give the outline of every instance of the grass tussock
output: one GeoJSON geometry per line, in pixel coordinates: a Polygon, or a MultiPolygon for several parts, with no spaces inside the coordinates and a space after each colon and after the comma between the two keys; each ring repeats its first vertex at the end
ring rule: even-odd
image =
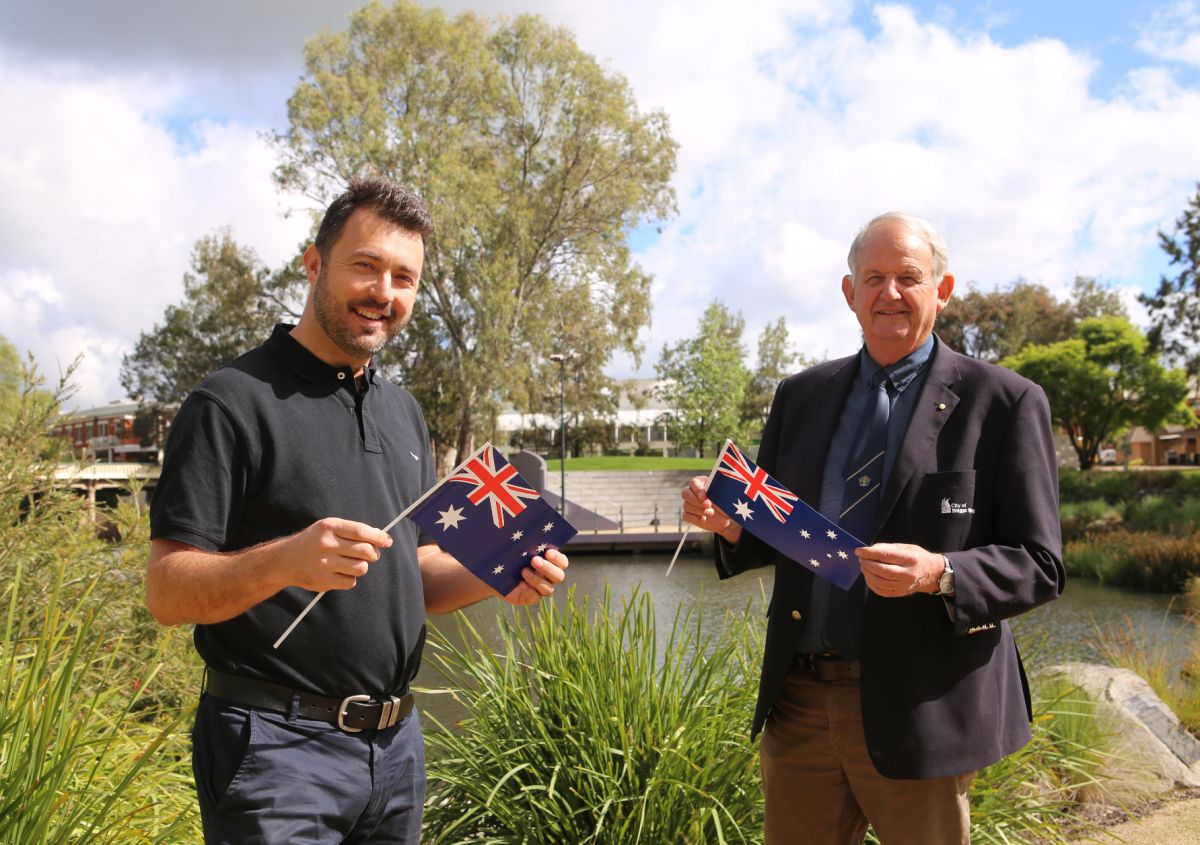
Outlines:
{"type": "Polygon", "coordinates": [[[44,435],[64,394],[43,391],[34,371],[29,370],[20,396],[0,409],[0,667],[0,841],[10,845],[44,843],[192,842],[192,790],[180,726],[188,714],[174,697],[161,695],[163,668],[176,666],[176,656],[189,647],[154,627],[142,607],[140,571],[145,552],[145,517],[128,505],[116,517],[127,533],[128,541],[110,544],[100,540],[83,501],[52,481],[60,442],[44,435]]]}

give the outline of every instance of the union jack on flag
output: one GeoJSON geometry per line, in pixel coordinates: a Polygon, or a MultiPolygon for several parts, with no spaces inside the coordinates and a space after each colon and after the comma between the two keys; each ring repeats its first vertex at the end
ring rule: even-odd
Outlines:
{"type": "Polygon", "coordinates": [[[744,494],[749,501],[761,500],[775,519],[785,524],[793,509],[792,502],[798,501],[798,497],[777,482],[763,470],[749,461],[730,440],[720,456],[717,469],[719,473],[746,485],[744,494]]]}
{"type": "Polygon", "coordinates": [[[538,492],[524,485],[524,481],[512,466],[501,459],[502,465],[497,469],[497,451],[488,443],[488,448],[480,450],[448,477],[446,481],[470,484],[474,487],[467,494],[467,498],[474,506],[486,501],[491,505],[492,520],[496,528],[504,528],[505,515],[515,517],[527,507],[521,500],[536,500],[540,498],[538,492]]]}
{"type": "Polygon", "coordinates": [[[854,549],[865,544],[814,509],[746,457],[731,441],[727,440],[710,476],[707,491],[708,498],[743,528],[782,554],[842,589],[848,589],[862,574],[854,549]],[[765,518],[764,509],[774,518],[765,518]]]}
{"type": "Polygon", "coordinates": [[[417,524],[444,550],[503,596],[522,582],[522,571],[533,557],[563,546],[576,535],[576,529],[532,488],[491,444],[486,443],[406,511],[406,516],[417,524]]]}

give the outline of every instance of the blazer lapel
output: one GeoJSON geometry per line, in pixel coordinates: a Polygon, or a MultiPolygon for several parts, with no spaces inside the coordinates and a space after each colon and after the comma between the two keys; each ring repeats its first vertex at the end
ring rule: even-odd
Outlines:
{"type": "Polygon", "coordinates": [[[959,397],[951,387],[960,379],[956,353],[939,340],[926,380],[913,412],[881,499],[878,525],[885,525],[901,493],[916,471],[936,453],[937,438],[959,401],[959,397]]]}

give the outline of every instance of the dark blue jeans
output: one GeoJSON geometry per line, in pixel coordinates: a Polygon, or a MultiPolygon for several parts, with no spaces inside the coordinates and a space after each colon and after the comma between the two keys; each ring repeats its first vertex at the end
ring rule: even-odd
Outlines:
{"type": "Polygon", "coordinates": [[[385,843],[389,845],[419,844],[425,788],[423,739],[416,711],[392,728],[349,734],[327,723],[242,707],[205,694],[201,699],[193,732],[193,765],[206,844],[302,845],[334,843],[385,843]]]}

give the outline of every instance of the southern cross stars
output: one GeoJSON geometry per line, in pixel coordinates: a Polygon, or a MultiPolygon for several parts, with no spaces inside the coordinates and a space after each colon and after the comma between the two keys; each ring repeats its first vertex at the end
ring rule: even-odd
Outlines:
{"type": "Polygon", "coordinates": [[[543,533],[547,533],[552,530],[555,522],[551,521],[546,523],[543,527],[543,533]]]}
{"type": "Polygon", "coordinates": [[[549,545],[544,543],[538,546],[536,550],[539,554],[545,552],[549,545]]]}
{"type": "Polygon", "coordinates": [[[445,531],[451,528],[457,528],[460,522],[465,521],[465,516],[463,516],[463,509],[451,505],[447,511],[439,511],[440,519],[435,523],[442,526],[445,531]]]}
{"type": "Polygon", "coordinates": [[[735,511],[738,516],[745,520],[754,518],[748,502],[739,501],[735,502],[735,511]]]}
{"type": "Polygon", "coordinates": [[[818,560],[814,559],[810,559],[809,562],[813,567],[818,567],[819,569],[820,563],[818,560]]]}
{"type": "Polygon", "coordinates": [[[825,532],[827,537],[832,540],[837,539],[838,534],[831,529],[825,532]]]}
{"type": "Polygon", "coordinates": [[[502,573],[505,567],[502,565],[497,565],[492,571],[492,573],[497,575],[502,573]]]}
{"type": "Polygon", "coordinates": [[[517,530],[512,535],[510,540],[515,541],[522,539],[524,535],[523,531],[517,530]]]}

